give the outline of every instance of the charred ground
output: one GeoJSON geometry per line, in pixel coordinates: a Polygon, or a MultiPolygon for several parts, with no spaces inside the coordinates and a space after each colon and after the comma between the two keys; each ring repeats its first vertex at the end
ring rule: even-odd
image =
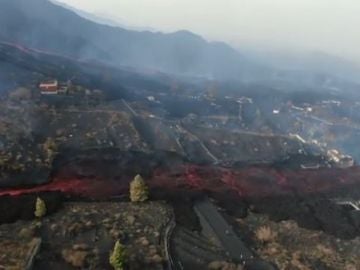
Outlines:
{"type": "Polygon", "coordinates": [[[37,196],[41,195],[49,206],[49,213],[55,212],[64,200],[126,200],[129,181],[139,172],[148,180],[153,200],[165,200],[173,205],[178,224],[192,230],[200,229],[197,218],[192,209],[194,202],[205,195],[215,199],[218,205],[222,206],[233,220],[257,213],[266,214],[274,221],[295,220],[300,227],[324,232],[332,237],[351,239],[360,236],[359,215],[336,204],[339,199],[354,201],[360,200],[359,187],[360,171],[348,154],[359,157],[351,142],[357,138],[359,130],[358,102],[336,94],[316,93],[301,101],[295,91],[280,91],[260,86],[238,85],[229,87],[225,84],[192,79],[186,80],[159,74],[145,74],[105,67],[99,64],[81,62],[8,44],[0,44],[0,67],[4,70],[1,74],[5,92],[0,101],[1,153],[0,204],[7,214],[1,216],[1,223],[32,218],[31,209],[37,196]],[[49,78],[72,82],[71,91],[64,95],[44,96],[39,94],[38,83],[49,78]]]}

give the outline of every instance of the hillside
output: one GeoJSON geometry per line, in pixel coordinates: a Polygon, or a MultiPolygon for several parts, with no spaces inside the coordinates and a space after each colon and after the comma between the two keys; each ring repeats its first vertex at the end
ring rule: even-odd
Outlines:
{"type": "Polygon", "coordinates": [[[150,69],[164,70],[171,73],[176,73],[224,78],[236,78],[240,76],[248,76],[256,68],[245,60],[239,53],[224,43],[211,43],[188,31],[181,31],[169,34],[155,33],[147,31],[141,32],[126,30],[121,28],[98,24],[79,16],[74,12],[45,0],[2,0],[0,4],[0,40],[19,44],[29,47],[66,55],[82,59],[101,61],[116,65],[122,65],[150,69]]]}

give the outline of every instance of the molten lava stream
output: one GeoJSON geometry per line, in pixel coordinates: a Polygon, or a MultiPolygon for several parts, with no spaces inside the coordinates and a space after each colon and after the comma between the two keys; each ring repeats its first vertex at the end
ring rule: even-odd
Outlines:
{"type": "MultiPolygon", "coordinates": [[[[152,188],[157,187],[169,190],[176,190],[182,188],[187,188],[195,190],[205,190],[218,193],[225,193],[231,190],[236,191],[240,197],[257,197],[280,196],[292,193],[315,193],[333,191],[344,188],[356,191],[356,187],[360,185],[360,168],[356,167],[344,170],[335,169],[305,170],[278,170],[268,167],[251,167],[236,169],[223,168],[211,166],[186,165],[173,168],[160,168],[154,169],[153,174],[147,179],[148,185],[152,188]]],[[[116,196],[128,194],[128,187],[131,177],[114,178],[114,179],[103,176],[84,178],[57,175],[52,181],[46,184],[30,188],[17,188],[0,190],[0,196],[9,195],[15,196],[25,194],[49,191],[58,191],[70,195],[91,198],[109,198],[116,196]]]]}
{"type": "Polygon", "coordinates": [[[5,189],[0,191],[0,196],[10,195],[12,196],[16,196],[33,193],[55,191],[61,192],[69,195],[91,197],[96,198],[104,196],[111,196],[119,194],[123,189],[121,185],[117,182],[113,181],[106,181],[98,179],[85,179],[73,178],[71,179],[54,179],[53,181],[46,184],[34,187],[29,188],[9,189],[5,189]]]}

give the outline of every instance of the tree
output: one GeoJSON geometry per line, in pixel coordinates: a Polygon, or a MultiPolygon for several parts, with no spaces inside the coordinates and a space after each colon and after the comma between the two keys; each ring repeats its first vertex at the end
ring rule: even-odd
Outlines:
{"type": "Polygon", "coordinates": [[[117,241],[111,254],[110,255],[109,261],[111,266],[115,269],[113,270],[123,270],[126,260],[126,254],[124,246],[118,241],[117,241]]]}
{"type": "Polygon", "coordinates": [[[46,215],[46,211],[47,211],[45,203],[41,198],[37,197],[35,208],[35,212],[34,213],[35,217],[40,218],[41,218],[46,215]]]}
{"type": "Polygon", "coordinates": [[[140,175],[136,175],[134,179],[130,184],[130,198],[132,202],[143,202],[147,200],[148,200],[148,188],[145,182],[141,176],[140,175]]]}
{"type": "Polygon", "coordinates": [[[258,240],[263,243],[267,243],[275,241],[276,237],[277,237],[277,233],[272,230],[269,226],[261,226],[256,230],[255,235],[257,239],[258,240]]]}

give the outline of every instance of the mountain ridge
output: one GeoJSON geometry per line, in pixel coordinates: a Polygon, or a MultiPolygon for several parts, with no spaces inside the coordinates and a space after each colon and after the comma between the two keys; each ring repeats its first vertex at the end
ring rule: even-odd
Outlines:
{"type": "Polygon", "coordinates": [[[139,32],[95,23],[81,17],[72,11],[56,5],[47,0],[3,0],[0,4],[0,38],[4,41],[12,42],[35,48],[63,54],[82,59],[100,60],[111,64],[145,68],[151,68],[169,73],[191,75],[200,75],[212,78],[236,78],[255,68],[237,51],[226,44],[209,42],[199,36],[188,31],[180,31],[168,34],[146,31],[139,32]]]}
{"type": "Polygon", "coordinates": [[[271,85],[277,88],[289,88],[288,84],[299,85],[299,89],[306,87],[325,90],[343,88],[358,88],[357,79],[358,69],[354,69],[351,65],[327,56],[316,57],[314,62],[311,55],[304,65],[295,60],[285,61],[286,66],[277,65],[281,60],[281,55],[272,57],[268,54],[263,55],[236,49],[223,42],[210,42],[198,35],[186,30],[169,33],[129,30],[119,27],[100,24],[80,16],[74,11],[58,5],[49,0],[1,0],[0,5],[0,40],[51,53],[91,62],[99,62],[116,67],[162,72],[172,75],[178,75],[213,80],[228,80],[271,85]]]}
{"type": "Polygon", "coordinates": [[[108,25],[108,26],[124,28],[124,29],[136,31],[147,31],[156,32],[156,30],[151,28],[141,27],[137,27],[129,25],[122,19],[120,18],[108,18],[107,19],[108,15],[101,13],[93,13],[82,10],[74,7],[65,3],[55,0],[50,0],[50,2],[54,3],[54,4],[65,8],[74,12],[84,18],[97,23],[100,24],[108,25]]]}

